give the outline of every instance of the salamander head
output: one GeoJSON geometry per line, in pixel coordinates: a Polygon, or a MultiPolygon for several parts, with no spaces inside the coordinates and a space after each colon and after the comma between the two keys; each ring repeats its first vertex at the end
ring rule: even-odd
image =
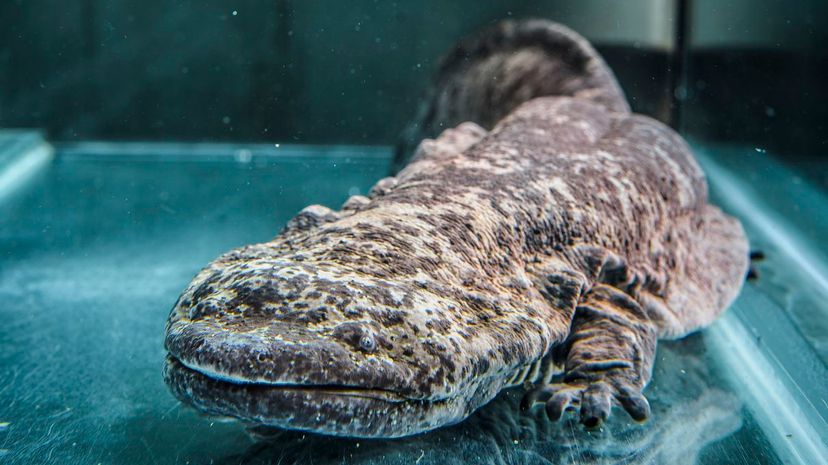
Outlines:
{"type": "Polygon", "coordinates": [[[391,282],[316,260],[305,260],[294,252],[274,249],[278,246],[272,243],[249,246],[225,255],[200,272],[178,300],[168,319],[165,344],[169,355],[164,377],[178,398],[207,413],[238,418],[250,423],[340,435],[367,437],[391,437],[408,435],[459,421],[495,395],[503,383],[489,376],[495,368],[462,346],[464,340],[445,316],[456,313],[457,302],[422,289],[411,289],[405,283],[391,282]]]}

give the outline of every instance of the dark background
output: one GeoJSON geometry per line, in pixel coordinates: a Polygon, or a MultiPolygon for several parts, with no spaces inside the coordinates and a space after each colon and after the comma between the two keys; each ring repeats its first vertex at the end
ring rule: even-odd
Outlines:
{"type": "Polygon", "coordinates": [[[671,123],[698,138],[755,144],[787,157],[821,157],[826,152],[828,111],[826,43],[828,24],[828,2],[767,0],[509,1],[351,1],[347,2],[278,0],[5,0],[0,3],[0,127],[32,127],[45,129],[52,140],[210,140],[372,144],[392,144],[414,110],[440,57],[456,40],[500,19],[511,17],[545,17],[565,22],[591,39],[615,70],[635,109],[671,123]]]}

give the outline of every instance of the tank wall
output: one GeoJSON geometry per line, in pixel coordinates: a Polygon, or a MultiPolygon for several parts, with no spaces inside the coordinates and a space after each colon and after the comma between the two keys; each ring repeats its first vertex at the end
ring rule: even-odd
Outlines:
{"type": "Polygon", "coordinates": [[[80,1],[32,0],[0,3],[0,127],[38,127],[47,129],[52,139],[278,140],[311,143],[391,144],[414,111],[440,56],[458,39],[502,18],[545,17],[565,22],[595,42],[616,70],[636,109],[664,118],[669,93],[666,77],[672,30],[672,1],[644,0],[620,3],[612,0],[564,1],[471,1],[378,2],[363,0],[348,2],[304,2],[288,0],[189,1],[143,0],[80,1]]]}
{"type": "Polygon", "coordinates": [[[828,85],[828,52],[824,45],[828,39],[828,3],[817,0],[790,2],[774,0],[699,0],[694,2],[690,31],[690,44],[683,130],[698,139],[720,142],[747,144],[778,155],[794,163],[810,159],[823,158],[828,145],[825,135],[828,122],[828,85]]]}

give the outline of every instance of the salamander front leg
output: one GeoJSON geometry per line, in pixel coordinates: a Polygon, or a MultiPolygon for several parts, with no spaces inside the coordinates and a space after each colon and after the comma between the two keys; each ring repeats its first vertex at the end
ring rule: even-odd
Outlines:
{"type": "Polygon", "coordinates": [[[552,420],[559,420],[565,411],[580,409],[580,422],[591,428],[599,426],[608,418],[613,405],[622,406],[635,421],[645,421],[650,415],[649,404],[641,392],[650,379],[656,346],[656,330],[639,304],[621,290],[605,285],[597,285],[581,299],[575,313],[569,337],[560,349],[561,358],[566,361],[561,383],[547,385],[529,392],[524,399],[522,407],[527,408],[537,402],[544,402],[549,416],[552,420]]]}

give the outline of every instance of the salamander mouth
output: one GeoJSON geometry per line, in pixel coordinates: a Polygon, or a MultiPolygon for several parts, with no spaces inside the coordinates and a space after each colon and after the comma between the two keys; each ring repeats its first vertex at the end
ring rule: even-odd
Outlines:
{"type": "Polygon", "coordinates": [[[277,384],[247,380],[239,382],[213,377],[199,370],[187,366],[172,355],[168,355],[164,370],[164,379],[173,394],[182,402],[207,415],[234,418],[252,426],[264,426],[305,431],[329,435],[370,438],[388,438],[412,435],[457,421],[466,415],[466,402],[459,398],[431,401],[407,398],[391,390],[334,384],[277,384]]]}
{"type": "Polygon", "coordinates": [[[362,398],[388,402],[403,402],[412,400],[393,390],[380,388],[345,384],[326,384],[304,383],[275,382],[264,379],[250,379],[219,373],[209,368],[200,366],[194,363],[181,360],[169,354],[168,359],[168,367],[173,366],[177,369],[192,371],[212,380],[215,387],[219,389],[231,389],[235,386],[242,386],[252,389],[291,392],[305,392],[323,396],[341,396],[362,398]]]}

